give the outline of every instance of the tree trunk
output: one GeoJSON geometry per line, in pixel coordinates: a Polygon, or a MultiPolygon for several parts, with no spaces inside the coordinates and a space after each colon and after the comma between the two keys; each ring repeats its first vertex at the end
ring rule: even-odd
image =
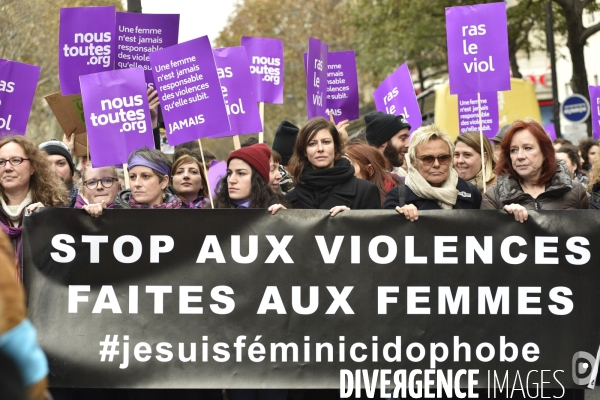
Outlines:
{"type": "Polygon", "coordinates": [[[517,78],[522,78],[522,74],[520,73],[515,52],[510,49],[509,47],[509,56],[511,71],[512,77],[517,78]]]}
{"type": "MultiPolygon", "coordinates": [[[[589,100],[588,81],[584,55],[585,40],[580,40],[584,29],[582,21],[583,7],[583,2],[571,2],[555,1],[560,5],[564,12],[566,22],[567,34],[567,47],[569,48],[572,67],[571,87],[574,93],[579,94],[589,100]]],[[[592,122],[590,117],[586,120],[588,136],[592,137],[592,122]]]]}

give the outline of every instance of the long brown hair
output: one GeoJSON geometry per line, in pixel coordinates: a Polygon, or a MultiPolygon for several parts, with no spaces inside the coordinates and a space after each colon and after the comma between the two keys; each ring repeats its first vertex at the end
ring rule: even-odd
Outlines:
{"type": "MultiPolygon", "coordinates": [[[[31,192],[33,203],[40,202],[45,206],[65,206],[68,201],[69,192],[65,184],[52,169],[47,159],[47,154],[39,149],[32,141],[22,136],[7,136],[0,140],[0,148],[11,142],[15,143],[22,147],[29,161],[34,172],[30,177],[29,188],[31,192]]],[[[0,184],[0,192],[6,202],[8,200],[2,186],[0,184]]]]}
{"type": "Polygon", "coordinates": [[[351,162],[357,164],[359,167],[361,172],[366,178],[365,180],[375,184],[379,188],[382,205],[385,199],[386,195],[385,181],[392,180],[385,169],[385,160],[383,156],[376,148],[363,143],[354,143],[347,146],[345,150],[347,156],[350,158],[351,162]]]}
{"type": "Polygon", "coordinates": [[[512,139],[516,133],[526,129],[534,136],[540,146],[540,150],[544,159],[541,169],[541,173],[537,184],[545,184],[551,180],[556,171],[556,162],[555,151],[552,142],[539,123],[532,121],[517,120],[511,126],[506,133],[500,144],[501,148],[501,154],[496,166],[495,171],[497,176],[505,174],[511,175],[520,182],[523,181],[515,170],[514,170],[510,156],[510,150],[512,139]]]}
{"type": "Polygon", "coordinates": [[[334,159],[337,160],[343,155],[343,147],[336,126],[331,122],[321,117],[314,117],[301,127],[297,136],[293,151],[293,154],[288,165],[288,169],[293,178],[296,183],[302,183],[300,179],[302,172],[310,163],[306,155],[306,149],[308,144],[319,131],[325,129],[330,133],[334,141],[335,153],[334,159]]]}
{"type": "MultiPolygon", "coordinates": [[[[196,164],[199,170],[202,181],[202,187],[198,193],[197,197],[201,196],[208,197],[208,181],[207,181],[202,162],[190,153],[191,154],[184,154],[175,160],[173,164],[172,169],[171,186],[173,182],[173,176],[177,173],[177,169],[185,164],[194,163],[196,164]]],[[[185,200],[181,195],[177,194],[182,200],[185,200]]]]}

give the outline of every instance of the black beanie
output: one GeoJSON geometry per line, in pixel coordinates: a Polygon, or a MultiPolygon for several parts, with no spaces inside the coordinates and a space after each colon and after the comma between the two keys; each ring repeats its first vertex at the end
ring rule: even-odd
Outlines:
{"type": "Polygon", "coordinates": [[[411,127],[402,114],[397,116],[380,112],[372,112],[364,116],[366,127],[366,137],[367,141],[371,146],[378,147],[389,140],[402,129],[406,128],[411,129],[411,127]]]}
{"type": "Polygon", "coordinates": [[[292,155],[299,129],[299,128],[287,120],[283,120],[278,127],[275,133],[272,149],[278,152],[282,158],[281,164],[286,167],[292,155]]]}
{"type": "Polygon", "coordinates": [[[74,176],[75,167],[73,162],[72,157],[67,146],[63,142],[53,139],[52,140],[39,144],[39,149],[43,150],[49,155],[60,155],[64,157],[68,163],[71,171],[71,176],[74,176]]]}

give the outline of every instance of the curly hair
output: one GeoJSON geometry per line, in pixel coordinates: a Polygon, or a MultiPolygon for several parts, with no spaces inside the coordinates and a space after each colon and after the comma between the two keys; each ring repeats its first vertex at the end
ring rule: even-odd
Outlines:
{"type": "MultiPolygon", "coordinates": [[[[33,203],[40,202],[45,206],[59,207],[66,205],[68,201],[69,191],[64,183],[56,173],[52,170],[47,158],[47,154],[38,148],[35,143],[23,136],[7,136],[0,140],[0,148],[9,143],[15,143],[23,149],[29,161],[34,172],[30,177],[29,188],[31,192],[33,203]]],[[[5,201],[9,201],[3,188],[0,184],[0,191],[5,201]]]]}
{"type": "MultiPolygon", "coordinates": [[[[289,204],[281,194],[275,193],[269,185],[254,168],[255,167],[250,166],[251,172],[251,194],[250,198],[251,202],[249,208],[258,209],[264,209],[274,204],[282,204],[288,208],[289,204]]],[[[216,189],[216,195],[214,201],[214,208],[236,208],[229,195],[227,179],[229,175],[225,175],[218,183],[216,189]]]]}
{"type": "Polygon", "coordinates": [[[581,155],[584,161],[582,165],[582,170],[589,171],[592,167],[591,163],[590,163],[588,158],[589,152],[593,146],[600,146],[600,141],[593,139],[589,138],[580,141],[578,145],[581,155]]]}

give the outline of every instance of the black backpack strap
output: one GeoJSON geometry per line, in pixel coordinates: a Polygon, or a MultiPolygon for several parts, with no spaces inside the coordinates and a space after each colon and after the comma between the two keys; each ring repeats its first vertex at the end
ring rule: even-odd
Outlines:
{"type": "Polygon", "coordinates": [[[406,187],[404,181],[397,186],[399,201],[398,207],[402,207],[405,205],[406,189],[406,187]]]}

